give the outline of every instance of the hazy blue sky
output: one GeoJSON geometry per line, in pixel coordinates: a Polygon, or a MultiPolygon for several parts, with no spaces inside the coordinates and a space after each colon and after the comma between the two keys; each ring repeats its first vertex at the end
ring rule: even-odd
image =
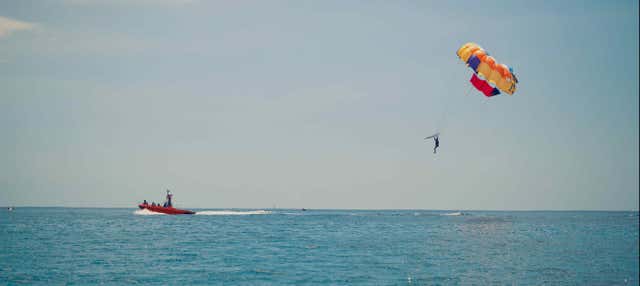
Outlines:
{"type": "Polygon", "coordinates": [[[578,209],[637,210],[639,196],[638,1],[250,1],[110,0],[26,1],[0,1],[0,205],[133,207],[143,199],[161,201],[165,187],[175,191],[176,206],[230,208],[308,207],[312,208],[523,209],[578,209]],[[468,41],[477,42],[501,62],[513,67],[521,82],[515,95],[487,99],[474,90],[467,94],[471,72],[455,55],[455,50],[468,41]],[[437,155],[432,154],[433,143],[422,138],[441,130],[441,146],[437,155]]]}

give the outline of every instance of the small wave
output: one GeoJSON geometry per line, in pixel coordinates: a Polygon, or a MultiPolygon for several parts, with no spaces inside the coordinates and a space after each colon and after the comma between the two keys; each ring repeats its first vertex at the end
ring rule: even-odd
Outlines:
{"type": "Polygon", "coordinates": [[[280,212],[282,213],[278,213],[282,215],[287,215],[298,216],[305,215],[302,213],[286,212],[280,212]]]}
{"type": "Polygon", "coordinates": [[[198,211],[197,210],[196,215],[223,215],[221,216],[228,215],[258,215],[271,214],[271,211],[260,210],[250,211],[233,211],[229,210],[215,211],[209,210],[207,211],[198,211]]]}
{"type": "Polygon", "coordinates": [[[465,215],[464,213],[460,212],[452,212],[454,213],[450,213],[440,214],[443,216],[461,216],[465,215]]]}
{"type": "Polygon", "coordinates": [[[166,214],[155,212],[153,212],[147,209],[141,209],[139,210],[134,211],[135,216],[136,215],[164,215],[166,214]]]}

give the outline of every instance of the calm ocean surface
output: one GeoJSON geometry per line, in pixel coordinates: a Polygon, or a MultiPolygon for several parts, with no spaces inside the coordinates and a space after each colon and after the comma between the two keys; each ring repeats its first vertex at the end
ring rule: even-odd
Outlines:
{"type": "Polygon", "coordinates": [[[462,213],[419,210],[408,211],[294,210],[236,210],[232,211],[210,210],[194,216],[149,215],[132,209],[25,208],[19,208],[12,212],[0,210],[0,284],[82,285],[86,284],[211,285],[522,285],[639,285],[639,212],[495,212],[473,211],[462,213]]]}

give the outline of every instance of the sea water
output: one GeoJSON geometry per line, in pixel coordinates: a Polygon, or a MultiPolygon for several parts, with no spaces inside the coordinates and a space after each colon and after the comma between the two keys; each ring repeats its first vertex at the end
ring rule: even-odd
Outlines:
{"type": "Polygon", "coordinates": [[[12,212],[0,211],[0,284],[83,285],[105,284],[120,285],[144,284],[149,285],[531,285],[638,285],[639,265],[639,212],[514,212],[398,210],[307,210],[200,210],[199,215],[152,215],[148,212],[130,209],[18,208],[12,212]]]}

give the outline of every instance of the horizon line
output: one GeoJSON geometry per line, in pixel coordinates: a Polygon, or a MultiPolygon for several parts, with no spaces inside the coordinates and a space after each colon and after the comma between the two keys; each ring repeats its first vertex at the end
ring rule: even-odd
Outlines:
{"type": "MultiPolygon", "coordinates": [[[[293,208],[287,207],[265,208],[239,207],[230,207],[226,208],[216,207],[191,207],[191,209],[203,209],[226,210],[240,209],[263,210],[299,210],[304,209],[308,211],[316,210],[321,211],[345,211],[349,210],[354,211],[450,211],[471,212],[475,211],[484,212],[490,211],[507,212],[640,212],[639,209],[622,210],[600,209],[427,209],[405,208],[293,208]]],[[[5,209],[10,207],[14,208],[59,208],[82,209],[137,209],[137,207],[115,207],[93,206],[43,206],[25,205],[21,206],[17,205],[9,205],[0,207],[5,209]]]]}

